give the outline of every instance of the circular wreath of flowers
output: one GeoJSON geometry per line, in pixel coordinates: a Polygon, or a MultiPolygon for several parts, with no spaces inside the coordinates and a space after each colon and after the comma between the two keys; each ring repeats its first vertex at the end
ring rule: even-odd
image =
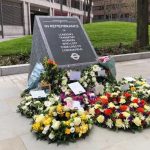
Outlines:
{"type": "Polygon", "coordinates": [[[112,83],[114,84],[107,83],[105,86],[105,90],[104,88],[105,92],[107,92],[114,93],[118,91],[123,92],[125,91],[128,92],[134,96],[139,98],[141,99],[145,99],[146,101],[150,101],[150,86],[147,82],[146,80],[141,77],[137,78],[130,78],[133,80],[129,80],[125,78],[123,78],[117,82],[112,83]]]}
{"type": "Polygon", "coordinates": [[[51,93],[51,94],[48,95],[47,98],[40,98],[36,99],[32,98],[33,97],[29,94],[25,95],[25,96],[18,106],[18,110],[16,111],[20,112],[20,113],[28,118],[32,118],[34,115],[42,113],[45,111],[47,111],[45,110],[51,106],[51,105],[58,104],[59,100],[60,102],[60,97],[56,95],[51,93]]]}
{"type": "Polygon", "coordinates": [[[64,106],[61,104],[57,104],[59,105],[54,105],[48,108],[47,113],[45,114],[36,115],[33,117],[34,119],[32,126],[32,131],[36,133],[38,139],[42,139],[50,141],[48,142],[50,143],[57,142],[58,144],[63,143],[65,143],[71,141],[75,141],[80,138],[85,137],[89,132],[92,127],[93,123],[93,122],[90,115],[86,111],[82,110],[83,111],[77,110],[72,110],[67,107],[68,106],[64,106]]]}
{"type": "Polygon", "coordinates": [[[95,124],[99,126],[112,129],[116,129],[116,130],[120,129],[134,131],[138,130],[138,131],[150,126],[150,107],[146,102],[145,100],[142,100],[136,97],[134,97],[130,94],[127,92],[126,92],[122,94],[112,93],[107,93],[104,95],[97,98],[97,102],[93,107],[89,109],[89,113],[94,116],[95,124]]]}

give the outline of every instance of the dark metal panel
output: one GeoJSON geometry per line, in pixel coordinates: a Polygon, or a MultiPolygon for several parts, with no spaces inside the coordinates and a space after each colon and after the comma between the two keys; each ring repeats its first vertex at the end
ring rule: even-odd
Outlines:
{"type": "MultiPolygon", "coordinates": [[[[23,26],[23,12],[22,3],[20,3],[8,1],[4,0],[6,1],[3,1],[3,7],[2,5],[3,11],[3,24],[6,25],[12,25],[23,26]]],[[[1,0],[0,2],[1,4],[1,0]]]]}

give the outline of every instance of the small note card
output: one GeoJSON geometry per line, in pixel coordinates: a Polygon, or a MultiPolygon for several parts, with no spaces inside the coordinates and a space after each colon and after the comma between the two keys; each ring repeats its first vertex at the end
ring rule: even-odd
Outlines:
{"type": "Polygon", "coordinates": [[[78,110],[82,109],[82,107],[79,101],[73,101],[73,109],[77,109],[78,110]]]}
{"type": "Polygon", "coordinates": [[[36,99],[37,98],[46,98],[47,96],[44,90],[40,90],[36,91],[30,91],[31,96],[36,99]]]}
{"type": "Polygon", "coordinates": [[[81,72],[79,71],[71,71],[70,74],[70,80],[80,80],[81,76],[81,72]]]}
{"type": "Polygon", "coordinates": [[[82,85],[78,82],[76,82],[68,84],[69,88],[73,91],[75,95],[81,94],[86,92],[82,85]]]}
{"type": "Polygon", "coordinates": [[[78,110],[83,109],[79,101],[70,101],[68,102],[67,103],[67,107],[69,107],[71,109],[77,109],[78,110]]]}

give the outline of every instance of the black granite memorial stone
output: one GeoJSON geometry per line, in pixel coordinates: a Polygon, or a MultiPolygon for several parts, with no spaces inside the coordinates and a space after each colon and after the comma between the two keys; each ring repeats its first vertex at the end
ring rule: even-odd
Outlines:
{"type": "Polygon", "coordinates": [[[57,63],[59,67],[63,68],[80,67],[85,66],[96,63],[97,59],[97,56],[95,51],[81,24],[79,19],[76,17],[61,17],[41,16],[36,16],[34,25],[33,40],[31,56],[30,60],[31,62],[30,73],[37,62],[42,62],[42,61],[45,56],[53,60],[57,63]]]}

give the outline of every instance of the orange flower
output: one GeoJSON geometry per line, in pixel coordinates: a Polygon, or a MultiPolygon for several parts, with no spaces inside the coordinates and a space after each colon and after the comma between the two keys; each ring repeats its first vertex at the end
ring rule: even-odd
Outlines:
{"type": "Polygon", "coordinates": [[[130,88],[132,90],[130,91],[135,91],[136,89],[134,86],[130,88]]]}
{"type": "Polygon", "coordinates": [[[66,128],[65,133],[65,134],[69,135],[71,133],[69,128],[66,128]]]}
{"type": "Polygon", "coordinates": [[[56,65],[56,62],[52,60],[48,59],[47,63],[48,61],[48,64],[56,65]]]}
{"type": "Polygon", "coordinates": [[[101,96],[101,97],[100,101],[103,105],[108,104],[108,98],[105,96],[101,96]]]}

